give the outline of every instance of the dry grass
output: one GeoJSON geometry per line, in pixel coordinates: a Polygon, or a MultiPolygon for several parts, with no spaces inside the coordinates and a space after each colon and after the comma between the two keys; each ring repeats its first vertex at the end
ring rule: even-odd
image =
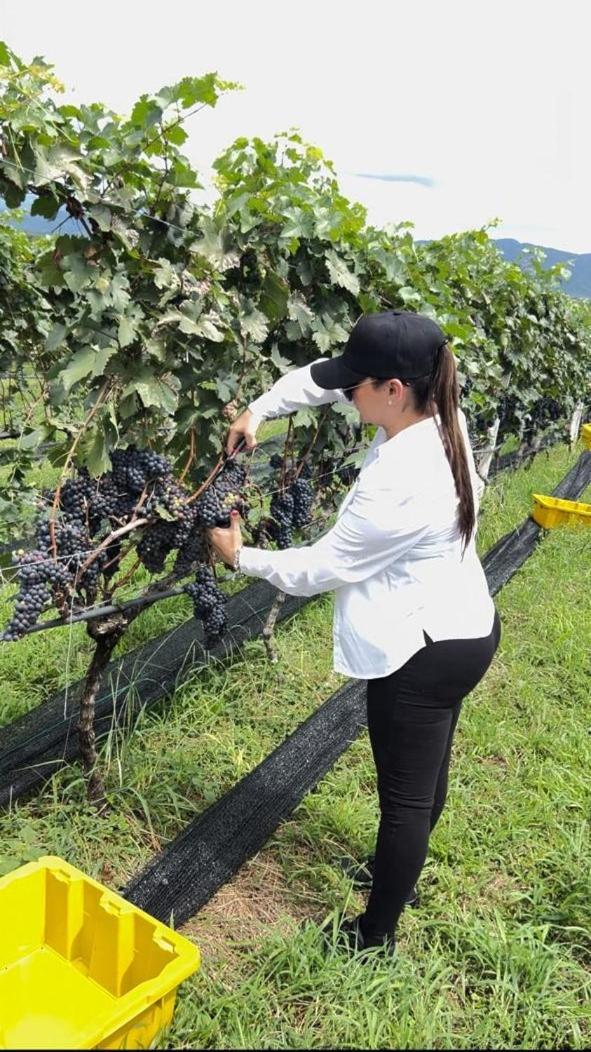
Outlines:
{"type": "Polygon", "coordinates": [[[182,928],[182,932],[197,943],[209,970],[232,965],[232,959],[242,956],[245,946],[257,946],[272,932],[287,938],[295,932],[298,925],[309,917],[309,900],[304,886],[299,881],[297,887],[288,886],[282,867],[271,850],[266,849],[247,862],[229,883],[222,887],[198,915],[182,928]]]}

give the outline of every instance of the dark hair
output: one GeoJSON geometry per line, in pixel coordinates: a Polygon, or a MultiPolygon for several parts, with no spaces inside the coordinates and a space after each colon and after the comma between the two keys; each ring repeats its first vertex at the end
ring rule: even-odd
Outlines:
{"type": "MultiPolygon", "coordinates": [[[[458,524],[465,549],[473,532],[476,518],[473,493],[466,449],[458,418],[459,386],[454,355],[446,342],[438,352],[433,374],[401,382],[412,390],[416,410],[421,413],[438,412],[440,420],[439,430],[445,452],[451,468],[459,501],[458,524]]],[[[381,385],[386,381],[376,380],[376,387],[381,385]]]]}

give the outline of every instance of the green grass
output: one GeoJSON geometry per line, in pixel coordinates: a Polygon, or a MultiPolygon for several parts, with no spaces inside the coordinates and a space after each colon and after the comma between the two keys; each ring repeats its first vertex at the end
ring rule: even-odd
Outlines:
{"type": "MultiPolygon", "coordinates": [[[[589,658],[591,651],[590,532],[554,530],[497,599],[503,625],[502,645],[488,676],[466,703],[458,733],[447,808],[435,832],[421,884],[422,906],[402,916],[396,961],[350,962],[334,949],[323,954],[319,926],[332,924],[336,909],[360,910],[363,901],[340,872],[335,860],[346,854],[359,858],[372,849],[377,820],[374,772],[366,734],[356,741],[265,848],[185,929],[203,949],[202,971],[183,985],[173,1026],[159,1046],[178,1048],[355,1048],[588,1047],[591,1039],[591,853],[589,840],[591,737],[589,658]]],[[[279,665],[269,666],[259,640],[247,644],[244,659],[190,677],[171,702],[141,717],[133,737],[112,736],[103,755],[115,810],[101,821],[87,808],[77,767],[60,772],[39,796],[0,815],[1,865],[5,870],[44,853],[57,853],[118,888],[189,821],[256,765],[343,681],[331,664],[331,596],[323,596],[278,630],[279,665]]],[[[481,551],[528,514],[532,490],[550,491],[576,458],[563,449],[539,456],[531,469],[495,479],[484,498],[480,544],[481,551]]],[[[31,638],[37,650],[10,647],[11,660],[3,669],[5,689],[19,676],[21,697],[32,682],[38,692],[65,655],[56,645],[61,631],[31,638]]]]}

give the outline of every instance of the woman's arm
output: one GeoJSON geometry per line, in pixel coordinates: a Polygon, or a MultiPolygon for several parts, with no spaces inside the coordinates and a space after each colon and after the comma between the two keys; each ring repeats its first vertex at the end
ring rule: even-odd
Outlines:
{"type": "Polygon", "coordinates": [[[344,394],[338,390],[323,390],[313,380],[311,374],[311,366],[314,362],[306,366],[291,370],[278,379],[271,389],[253,401],[245,412],[240,415],[233,423],[228,434],[226,449],[230,454],[241,440],[245,441],[247,448],[253,448],[256,444],[256,432],[261,421],[287,415],[302,408],[320,406],[339,401],[346,401],[344,394]]]}
{"type": "Polygon", "coordinates": [[[391,489],[366,490],[358,489],[351,502],[329,532],[315,544],[283,551],[271,551],[243,546],[240,553],[240,568],[244,573],[263,578],[281,590],[293,595],[313,595],[366,579],[383,570],[394,560],[401,557],[423,538],[431,528],[428,501],[423,497],[397,500],[391,489]]]}

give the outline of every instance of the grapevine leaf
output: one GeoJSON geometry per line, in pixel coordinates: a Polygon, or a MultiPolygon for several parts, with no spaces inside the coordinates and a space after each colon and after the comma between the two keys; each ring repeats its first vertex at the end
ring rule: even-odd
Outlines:
{"type": "Polygon", "coordinates": [[[36,449],[41,443],[46,441],[50,433],[50,429],[44,426],[40,426],[24,435],[19,439],[19,449],[28,450],[36,449]]]}
{"type": "Polygon", "coordinates": [[[121,347],[123,348],[130,345],[136,337],[137,331],[136,321],[125,315],[120,318],[118,329],[118,341],[121,347]]]}
{"type": "Polygon", "coordinates": [[[88,211],[89,215],[95,220],[101,231],[108,232],[111,230],[112,218],[112,214],[111,209],[104,205],[97,204],[89,208],[88,211]]]}
{"type": "Polygon", "coordinates": [[[106,365],[110,358],[117,352],[117,347],[109,346],[98,350],[88,347],[76,352],[66,368],[59,373],[59,378],[67,395],[74,385],[82,379],[89,376],[95,377],[103,374],[106,365]]]}
{"type": "Polygon", "coordinates": [[[354,296],[358,295],[360,288],[359,281],[356,275],[350,271],[342,259],[333,250],[329,250],[326,254],[325,258],[326,264],[332,284],[342,287],[351,292],[354,296]]]}
{"type": "Polygon", "coordinates": [[[87,445],[85,451],[85,462],[91,476],[96,477],[103,474],[109,470],[111,465],[105,433],[97,428],[92,433],[90,442],[87,445]]]}
{"type": "Polygon", "coordinates": [[[41,147],[36,147],[35,156],[36,163],[34,177],[35,185],[42,186],[62,178],[68,174],[82,190],[87,191],[89,183],[87,175],[79,166],[77,162],[81,159],[76,151],[65,145],[55,145],[47,151],[41,147]]]}
{"type": "Polygon", "coordinates": [[[277,275],[270,270],[266,275],[263,284],[259,301],[259,307],[273,325],[280,321],[286,316],[289,292],[289,287],[287,283],[277,275]]]}
{"type": "Polygon", "coordinates": [[[60,201],[58,197],[50,191],[44,191],[37,196],[33,202],[31,208],[31,215],[38,215],[52,221],[56,216],[60,207],[60,201]]]}
{"type": "Polygon", "coordinates": [[[50,331],[45,341],[45,350],[50,353],[54,352],[63,342],[67,330],[66,326],[61,323],[56,323],[50,331]]]}
{"type": "Polygon", "coordinates": [[[292,364],[290,360],[280,354],[277,343],[274,343],[271,352],[271,360],[279,370],[281,373],[285,373],[289,368],[290,370],[292,364]]]}
{"type": "Polygon", "coordinates": [[[260,310],[254,309],[240,319],[240,325],[241,331],[244,336],[248,336],[256,343],[263,343],[268,333],[269,322],[266,316],[260,310]]]}
{"type": "Polygon", "coordinates": [[[314,313],[306,303],[304,299],[294,294],[289,300],[288,305],[288,310],[289,318],[296,324],[301,336],[306,336],[312,331],[314,319],[314,313]]]}
{"type": "Polygon", "coordinates": [[[204,256],[218,270],[222,272],[238,265],[240,258],[240,253],[234,244],[230,232],[226,229],[218,230],[213,220],[205,218],[201,226],[203,237],[190,246],[193,251],[204,256]]]}
{"type": "Polygon", "coordinates": [[[130,382],[123,391],[123,396],[136,392],[145,408],[155,407],[172,414],[176,409],[178,402],[178,393],[173,389],[174,385],[171,379],[167,384],[146,370],[141,377],[130,382]]]}

